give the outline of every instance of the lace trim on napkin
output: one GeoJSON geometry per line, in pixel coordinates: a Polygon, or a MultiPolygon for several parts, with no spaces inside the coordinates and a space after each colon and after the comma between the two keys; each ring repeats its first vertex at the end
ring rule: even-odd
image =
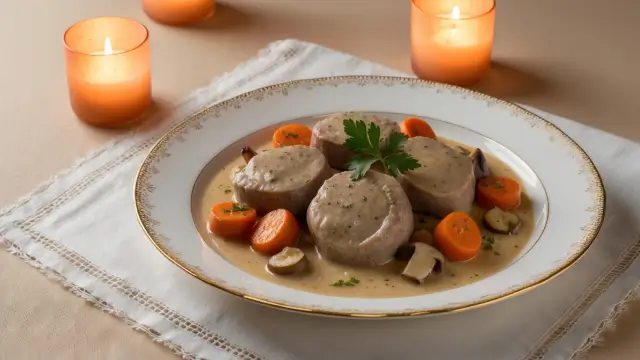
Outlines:
{"type": "MultiPolygon", "coordinates": [[[[571,307],[567,309],[563,315],[536,344],[533,348],[523,360],[542,360],[553,344],[562,339],[598,298],[607,291],[613,282],[631,266],[640,254],[640,234],[637,234],[631,244],[621,253],[617,260],[610,267],[606,268],[600,276],[571,307]]],[[[600,337],[606,330],[610,329],[618,316],[623,312],[627,303],[635,298],[636,288],[628,293],[623,300],[614,306],[607,317],[601,322],[594,333],[588,337],[571,359],[575,359],[585,355],[590,348],[597,344],[600,337]]]]}

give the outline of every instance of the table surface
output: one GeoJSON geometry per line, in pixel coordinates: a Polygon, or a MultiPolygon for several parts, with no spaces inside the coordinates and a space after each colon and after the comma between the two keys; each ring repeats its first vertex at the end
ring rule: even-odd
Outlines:
{"type": "MultiPolygon", "coordinates": [[[[173,103],[220,73],[232,70],[238,63],[251,57],[269,42],[286,38],[296,38],[314,42],[409,72],[409,0],[234,0],[231,7],[220,3],[215,17],[197,28],[172,28],[153,23],[144,15],[139,0],[57,0],[53,1],[5,1],[0,8],[5,15],[0,25],[0,41],[4,49],[0,62],[0,115],[0,167],[3,173],[0,189],[0,206],[8,205],[57,172],[70,166],[74,160],[118,135],[120,131],[106,131],[88,127],[76,120],[68,104],[62,54],[62,35],[65,29],[78,20],[102,15],[120,15],[140,20],[148,26],[151,34],[154,97],[160,105],[173,103]]],[[[640,2],[632,0],[609,2],[594,0],[512,0],[498,3],[494,52],[495,65],[490,75],[476,88],[492,95],[534,106],[634,140],[640,140],[640,102],[636,98],[640,83],[640,49],[635,35],[640,34],[640,2]]],[[[121,321],[96,309],[7,252],[0,251],[0,358],[95,359],[150,358],[161,360],[177,358],[166,348],[153,342],[121,321]]],[[[590,352],[590,359],[615,359],[640,358],[640,323],[632,320],[640,316],[640,304],[638,300],[621,319],[616,331],[606,334],[604,343],[590,352]]]]}

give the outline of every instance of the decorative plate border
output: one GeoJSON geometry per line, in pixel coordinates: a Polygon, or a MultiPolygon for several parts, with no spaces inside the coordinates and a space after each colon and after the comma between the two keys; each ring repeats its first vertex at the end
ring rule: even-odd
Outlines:
{"type": "Polygon", "coordinates": [[[603,224],[606,194],[600,174],[590,158],[574,140],[553,124],[517,105],[494,97],[461,87],[412,78],[381,76],[338,76],[291,81],[264,87],[239,95],[206,108],[188,118],[174,127],[155,144],[141,165],[134,184],[134,204],[139,222],[148,238],[162,254],[179,267],[196,278],[221,290],[253,302],[292,311],[322,315],[365,318],[381,318],[406,317],[440,313],[447,313],[469,309],[497,302],[512,297],[541,285],[563,272],[581,258],[596,238],[603,224]],[[593,204],[587,210],[592,213],[589,223],[581,229],[585,233],[577,248],[566,261],[542,276],[497,295],[481,299],[473,303],[455,304],[441,309],[387,313],[338,312],[316,308],[295,306],[252,296],[209,278],[201,268],[184,263],[180,258],[163,244],[168,238],[154,228],[159,223],[150,216],[153,206],[149,201],[149,194],[156,189],[150,182],[150,177],[158,171],[155,165],[160,159],[170,156],[168,149],[169,144],[175,141],[183,142],[185,133],[202,129],[202,122],[209,118],[217,118],[230,109],[238,109],[250,101],[262,101],[266,98],[277,95],[287,95],[290,89],[311,89],[317,86],[338,86],[343,84],[349,84],[363,87],[369,85],[381,85],[388,87],[403,85],[411,88],[424,87],[435,88],[437,93],[449,92],[457,94],[464,98],[472,98],[486,102],[488,106],[501,105],[516,115],[521,115],[527,120],[532,128],[543,126],[545,130],[553,132],[560,136],[565,142],[582,160],[582,169],[580,174],[588,174],[590,178],[589,192],[593,192],[594,198],[593,204]]]}

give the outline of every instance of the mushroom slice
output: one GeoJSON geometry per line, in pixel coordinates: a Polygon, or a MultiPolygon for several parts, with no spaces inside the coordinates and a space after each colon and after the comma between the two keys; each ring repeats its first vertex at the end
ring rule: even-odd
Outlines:
{"type": "Polygon", "coordinates": [[[250,147],[243,147],[241,153],[245,163],[248,163],[253,157],[257,155],[257,153],[250,147]]]}
{"type": "Polygon", "coordinates": [[[291,274],[303,271],[307,265],[307,260],[303,251],[297,248],[291,247],[285,247],[282,251],[270,257],[268,261],[267,268],[273,273],[282,275],[291,274]]]}
{"type": "Polygon", "coordinates": [[[426,244],[417,242],[418,243],[413,243],[415,250],[409,262],[406,266],[402,273],[403,277],[419,284],[423,284],[428,276],[433,272],[435,273],[439,273],[443,271],[444,261],[444,257],[438,250],[431,246],[426,244]]]}
{"type": "Polygon", "coordinates": [[[507,234],[512,235],[517,234],[522,223],[521,219],[516,215],[508,211],[504,211],[497,207],[485,212],[484,219],[484,223],[487,228],[492,231],[498,233],[503,234],[507,234]]]}
{"type": "Polygon", "coordinates": [[[433,236],[429,231],[425,229],[421,229],[414,232],[410,238],[409,242],[411,243],[415,243],[417,242],[422,243],[433,246],[434,242],[433,236]]]}
{"type": "Polygon", "coordinates": [[[469,155],[474,165],[474,173],[476,180],[490,176],[490,170],[488,164],[484,155],[482,151],[478,148],[477,148],[469,155]]]}

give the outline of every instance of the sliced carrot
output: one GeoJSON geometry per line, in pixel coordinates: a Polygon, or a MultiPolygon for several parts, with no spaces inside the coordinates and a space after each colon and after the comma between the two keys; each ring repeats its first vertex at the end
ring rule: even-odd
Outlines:
{"type": "Polygon", "coordinates": [[[476,191],[476,202],[482,207],[488,209],[498,207],[503,210],[512,210],[518,207],[521,202],[521,189],[519,183],[514,179],[502,177],[486,177],[488,178],[483,178],[478,181],[476,191]]]}
{"type": "Polygon", "coordinates": [[[469,260],[475,257],[481,246],[482,242],[482,236],[479,227],[471,217],[465,213],[461,212],[454,212],[449,214],[442,220],[437,225],[434,232],[434,244],[442,253],[447,258],[452,261],[464,261],[469,260]]]}
{"type": "Polygon", "coordinates": [[[404,120],[401,125],[401,132],[411,138],[414,137],[426,137],[436,139],[435,133],[428,123],[421,119],[412,117],[404,120]]]}
{"type": "Polygon", "coordinates": [[[260,253],[270,255],[278,253],[285,247],[294,245],[298,238],[300,232],[300,228],[294,215],[286,209],[278,209],[270,212],[260,219],[255,227],[251,236],[251,245],[254,250],[260,253]]]}
{"type": "Polygon", "coordinates": [[[297,124],[289,124],[279,128],[274,132],[272,141],[273,143],[273,147],[275,148],[294,145],[304,145],[309,146],[311,141],[312,134],[312,130],[307,127],[303,125],[297,124]]]}
{"type": "Polygon", "coordinates": [[[212,209],[209,222],[209,230],[216,235],[229,238],[238,238],[249,237],[252,229],[255,224],[257,218],[257,214],[255,210],[244,205],[232,202],[225,202],[215,205],[212,209]]]}

